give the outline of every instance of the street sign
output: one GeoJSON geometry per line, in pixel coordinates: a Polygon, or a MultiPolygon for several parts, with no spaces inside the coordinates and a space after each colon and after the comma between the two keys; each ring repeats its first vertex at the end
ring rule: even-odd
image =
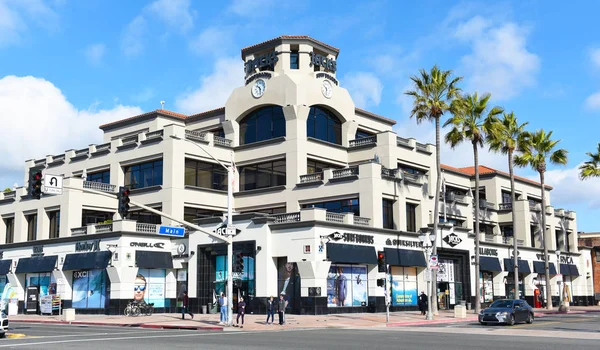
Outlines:
{"type": "Polygon", "coordinates": [[[178,237],[184,237],[185,233],[185,228],[181,227],[160,226],[158,234],[160,235],[164,235],[178,237]]]}
{"type": "Polygon", "coordinates": [[[431,255],[429,261],[429,265],[430,269],[438,269],[438,256],[436,255],[431,255]]]}
{"type": "Polygon", "coordinates": [[[223,224],[213,231],[216,234],[224,236],[234,236],[237,234],[241,233],[241,230],[234,227],[232,227],[228,228],[227,225],[223,224]]]}
{"type": "Polygon", "coordinates": [[[63,193],[63,176],[61,175],[55,175],[45,174],[44,177],[44,193],[49,194],[57,194],[59,195],[63,193]]]}

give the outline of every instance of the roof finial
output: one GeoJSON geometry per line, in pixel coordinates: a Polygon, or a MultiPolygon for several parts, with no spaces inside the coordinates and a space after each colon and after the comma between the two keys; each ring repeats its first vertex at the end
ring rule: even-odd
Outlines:
{"type": "Polygon", "coordinates": [[[163,110],[164,110],[165,101],[160,101],[162,111],[163,110]]]}

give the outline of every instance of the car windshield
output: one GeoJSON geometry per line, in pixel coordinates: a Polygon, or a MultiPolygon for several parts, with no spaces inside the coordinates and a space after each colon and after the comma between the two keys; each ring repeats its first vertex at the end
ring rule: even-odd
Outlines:
{"type": "Polygon", "coordinates": [[[511,308],[513,304],[513,301],[511,300],[497,300],[490,305],[491,308],[511,308]]]}

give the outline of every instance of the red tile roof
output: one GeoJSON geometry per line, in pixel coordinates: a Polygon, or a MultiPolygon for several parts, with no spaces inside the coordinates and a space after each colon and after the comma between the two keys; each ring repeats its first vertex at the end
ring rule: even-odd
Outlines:
{"type": "Polygon", "coordinates": [[[215,109],[199,113],[191,115],[187,118],[200,118],[205,116],[212,115],[216,113],[224,113],[225,111],[225,107],[221,107],[215,109]]]}
{"type": "Polygon", "coordinates": [[[326,47],[332,50],[336,53],[336,57],[339,53],[339,49],[327,44],[320,41],[314,39],[309,36],[299,36],[283,35],[257,44],[246,47],[241,50],[242,56],[243,57],[245,52],[264,45],[287,39],[302,39],[311,41],[318,44],[326,47]]]}
{"type": "MultiPolygon", "coordinates": [[[[444,169],[464,174],[473,177],[475,174],[475,167],[473,166],[467,167],[457,168],[443,164],[440,165],[444,169]]],[[[511,176],[508,173],[501,171],[485,166],[479,165],[479,175],[491,175],[495,174],[500,175],[507,177],[511,176]]],[[[519,176],[515,176],[515,179],[524,182],[532,184],[539,186],[541,183],[519,176]]],[[[551,190],[553,189],[550,185],[545,185],[545,189],[551,190]]]]}
{"type": "Polygon", "coordinates": [[[181,119],[185,119],[189,117],[186,115],[171,111],[162,109],[158,109],[153,111],[134,116],[128,118],[115,121],[104,124],[99,127],[101,129],[120,123],[146,117],[153,114],[161,114],[174,117],[181,119]]]}

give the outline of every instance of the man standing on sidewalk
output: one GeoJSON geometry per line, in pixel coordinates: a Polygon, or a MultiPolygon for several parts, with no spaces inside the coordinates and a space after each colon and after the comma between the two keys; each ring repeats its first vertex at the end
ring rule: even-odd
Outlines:
{"type": "Polygon", "coordinates": [[[281,325],[285,324],[285,310],[287,306],[287,302],[284,298],[284,296],[285,295],[281,294],[277,305],[279,321],[279,325],[281,325]]]}
{"type": "Polygon", "coordinates": [[[183,294],[182,313],[182,320],[185,319],[185,314],[188,313],[191,317],[193,320],[194,316],[189,310],[189,299],[187,291],[184,291],[183,294]]]}
{"type": "Polygon", "coordinates": [[[220,310],[221,322],[218,324],[224,325],[222,324],[226,324],[227,320],[228,308],[227,310],[228,305],[228,301],[227,296],[223,292],[219,301],[220,306],[220,310]]]}

